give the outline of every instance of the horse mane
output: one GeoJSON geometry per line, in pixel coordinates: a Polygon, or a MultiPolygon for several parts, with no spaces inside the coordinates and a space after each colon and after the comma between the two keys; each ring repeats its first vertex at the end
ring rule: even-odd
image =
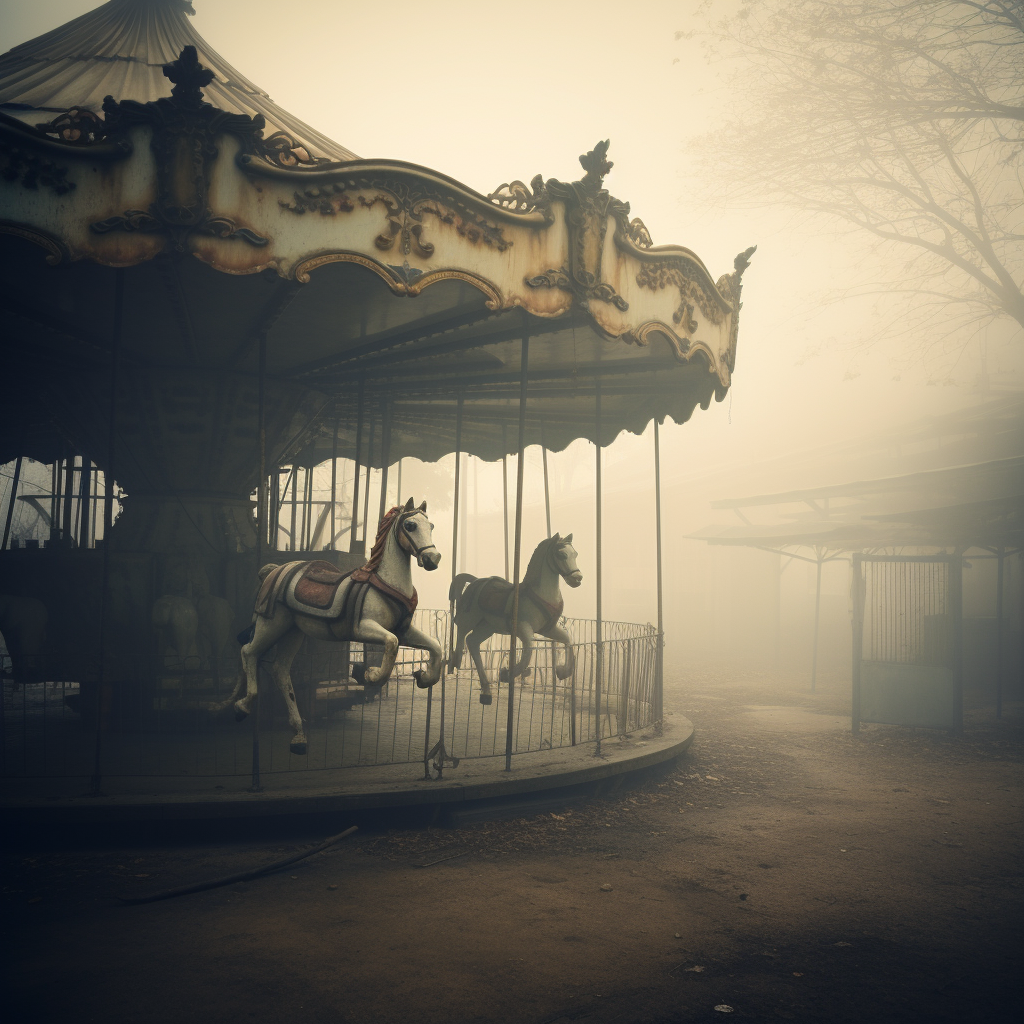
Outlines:
{"type": "Polygon", "coordinates": [[[386,546],[387,539],[396,518],[402,510],[398,505],[388,511],[380,522],[375,540],[368,559],[361,569],[370,572],[374,571],[380,566],[386,546]]]}
{"type": "Polygon", "coordinates": [[[543,563],[549,548],[553,541],[553,538],[546,538],[539,543],[531,557],[524,577],[523,582],[533,582],[540,575],[543,563]]]}

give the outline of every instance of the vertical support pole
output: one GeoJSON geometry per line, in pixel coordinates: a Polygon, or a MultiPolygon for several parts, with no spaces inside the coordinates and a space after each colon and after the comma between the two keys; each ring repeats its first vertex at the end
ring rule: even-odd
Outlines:
{"type": "Polygon", "coordinates": [[[380,487],[380,497],[378,522],[382,521],[387,510],[387,496],[390,454],[390,442],[391,428],[389,404],[386,399],[381,402],[382,428],[382,463],[380,487]]]}
{"type": "Polygon", "coordinates": [[[59,526],[58,522],[59,510],[61,477],[59,460],[55,460],[51,474],[51,498],[49,544],[54,545],[59,540],[59,526]]]}
{"type": "MultiPolygon", "coordinates": [[[[262,565],[264,537],[266,529],[266,506],[267,502],[266,479],[265,385],[267,332],[261,332],[259,343],[258,382],[258,441],[259,483],[257,493],[257,525],[256,566],[257,572],[262,565]]],[[[260,742],[259,725],[261,700],[257,692],[255,707],[251,710],[252,736],[251,792],[262,792],[260,773],[260,742]]],[[[258,687],[259,671],[259,660],[255,668],[258,687]]]]}
{"type": "Polygon", "coordinates": [[[71,452],[67,458],[65,468],[64,501],[62,512],[62,538],[65,545],[70,546],[72,537],[72,523],[74,480],[74,470],[75,456],[71,452]]]}
{"type": "Polygon", "coordinates": [[[816,588],[813,643],[812,656],[811,684],[810,688],[812,693],[816,691],[819,638],[820,605],[823,553],[821,549],[816,549],[816,588]]]}
{"type": "MultiPolygon", "coordinates": [[[[454,496],[453,507],[452,576],[453,584],[457,573],[459,546],[460,507],[461,497],[461,445],[464,396],[460,390],[457,399],[455,461],[454,496]]],[[[455,626],[455,602],[451,599],[450,606],[448,649],[447,654],[442,665],[439,739],[433,751],[436,755],[437,778],[442,779],[445,760],[448,756],[445,744],[446,680],[450,658],[454,648],[455,626]]]]}
{"type": "Polygon", "coordinates": [[[546,534],[548,539],[552,537],[551,526],[550,496],[549,485],[548,460],[548,454],[543,437],[543,427],[542,430],[542,458],[546,527],[546,534]]]}
{"type": "Polygon", "coordinates": [[[90,504],[92,477],[92,462],[83,456],[82,461],[79,488],[79,503],[78,546],[84,549],[89,548],[90,520],[90,504]]]}
{"type": "Polygon", "coordinates": [[[603,636],[602,579],[602,480],[601,435],[602,416],[601,401],[601,384],[598,380],[596,387],[596,434],[595,445],[596,461],[595,465],[596,505],[596,609],[595,638],[596,642],[595,700],[596,743],[595,756],[601,755],[601,702],[604,665],[603,636]]]}
{"type": "Polygon", "coordinates": [[[502,425],[502,442],[503,446],[502,465],[503,498],[504,562],[505,580],[510,578],[509,552],[508,494],[507,471],[507,455],[505,451],[507,444],[505,426],[502,425]]]}
{"type": "Polygon", "coordinates": [[[116,269],[114,285],[114,315],[110,362],[110,398],[108,432],[107,463],[105,475],[104,528],[99,617],[99,636],[98,693],[93,773],[90,788],[93,795],[100,795],[102,754],[102,739],[106,708],[110,699],[111,683],[107,678],[106,651],[108,627],[107,618],[110,575],[110,559],[112,536],[115,467],[117,391],[119,362],[123,325],[124,291],[124,269],[116,269]]]}
{"type": "Polygon", "coordinates": [[[658,419],[654,419],[655,512],[656,526],[656,559],[657,563],[656,576],[657,600],[657,641],[655,668],[655,688],[654,713],[655,721],[659,723],[663,722],[663,693],[664,647],[663,569],[660,458],[660,436],[658,419]]]}
{"type": "MultiPolygon", "coordinates": [[[[452,559],[451,580],[453,585],[457,574],[457,565],[459,546],[459,537],[460,515],[459,503],[461,483],[461,445],[464,396],[460,390],[457,399],[456,424],[456,438],[453,519],[452,559]]],[[[454,651],[455,629],[455,602],[452,598],[450,605],[448,656],[445,660],[442,672],[442,701],[444,693],[444,681],[448,671],[448,665],[454,651]]]]}
{"type": "Polygon", "coordinates": [[[363,422],[363,399],[364,383],[360,378],[357,402],[357,420],[354,465],[354,471],[351,513],[351,529],[349,547],[350,554],[357,550],[358,536],[358,513],[360,478],[360,464],[362,444],[363,422]]]}
{"type": "Polygon", "coordinates": [[[953,645],[954,699],[954,725],[952,731],[955,736],[963,735],[963,633],[962,588],[963,551],[958,548],[950,560],[949,572],[950,576],[950,604],[953,645]]]}
{"type": "Polygon", "coordinates": [[[337,525],[336,521],[337,511],[337,462],[339,415],[336,405],[335,412],[332,441],[332,448],[330,510],[329,516],[330,526],[329,549],[333,551],[336,550],[337,525]]]}
{"type": "Polygon", "coordinates": [[[281,501],[281,476],[280,467],[276,467],[272,475],[273,483],[273,500],[268,505],[268,517],[269,521],[268,546],[270,551],[277,551],[279,542],[279,525],[281,501]]]}
{"type": "Polygon", "coordinates": [[[507,710],[505,770],[511,771],[513,737],[516,648],[519,610],[524,466],[529,346],[530,338],[524,316],[523,332],[521,344],[521,372],[519,406],[516,509],[515,523],[512,615],[508,672],[507,710]]]}
{"type": "Polygon", "coordinates": [[[402,495],[402,466],[403,460],[400,458],[397,465],[396,484],[396,504],[400,506],[403,504],[402,495]]]}
{"type": "Polygon", "coordinates": [[[292,552],[297,550],[297,481],[299,467],[293,463],[291,475],[291,483],[292,487],[290,529],[290,548],[292,552]]]}
{"type": "Polygon", "coordinates": [[[368,514],[371,470],[372,463],[375,426],[375,420],[371,407],[367,452],[365,482],[363,502],[363,548],[365,553],[368,531],[368,514]]]}
{"type": "Polygon", "coordinates": [[[1004,565],[1005,549],[1001,545],[997,552],[997,584],[996,607],[996,627],[997,631],[996,646],[996,718],[1001,720],[1002,714],[1003,645],[1004,632],[1003,623],[1004,577],[1004,565]]]}
{"type": "Polygon", "coordinates": [[[6,518],[2,546],[0,546],[0,550],[6,550],[10,536],[15,505],[22,467],[23,461],[23,457],[19,455],[16,461],[6,518]]]}
{"type": "Polygon", "coordinates": [[[851,579],[853,613],[852,630],[852,685],[851,730],[853,734],[859,733],[861,713],[861,667],[863,648],[864,604],[865,597],[864,590],[862,553],[853,553],[851,562],[852,566],[851,579]]]}

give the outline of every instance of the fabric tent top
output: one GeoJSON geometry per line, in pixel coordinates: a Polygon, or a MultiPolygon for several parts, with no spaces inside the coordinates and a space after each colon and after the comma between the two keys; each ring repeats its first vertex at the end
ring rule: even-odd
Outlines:
{"type": "Polygon", "coordinates": [[[40,112],[59,113],[76,108],[100,115],[105,97],[147,102],[156,100],[168,92],[162,67],[177,58],[185,46],[195,46],[200,62],[215,74],[205,91],[208,101],[221,110],[266,118],[268,136],[283,130],[312,157],[339,161],[356,159],[355,154],[303,123],[273,102],[266,92],[243,76],[207,44],[194,30],[187,17],[195,13],[190,0],[112,0],[104,5],[60,27],[15,47],[0,58],[0,109],[30,124],[42,120],[40,112]]]}

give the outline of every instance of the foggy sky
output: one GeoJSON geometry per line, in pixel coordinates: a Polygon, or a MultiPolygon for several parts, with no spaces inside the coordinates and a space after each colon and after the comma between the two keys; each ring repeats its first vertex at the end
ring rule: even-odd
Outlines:
{"type": "MultiPolygon", "coordinates": [[[[663,429],[663,456],[669,483],[716,473],[723,495],[741,495],[762,482],[765,460],[889,428],[976,401],[983,356],[990,385],[1002,390],[1024,386],[1024,347],[1012,323],[928,347],[933,340],[908,332],[878,337],[880,319],[870,300],[826,301],[838,288],[880,274],[864,246],[855,239],[777,210],[712,210],[694,198],[689,141],[710,129],[732,101],[719,67],[706,64],[696,41],[674,40],[676,29],[692,27],[689,5],[661,2],[548,3],[541,7],[396,0],[386,6],[321,0],[290,7],[275,0],[196,0],[194,26],[210,45],[288,110],[362,156],[396,158],[435,168],[484,193],[513,178],[527,181],[537,172],[571,181],[582,174],[576,157],[607,137],[615,166],[605,185],[645,221],[656,243],[684,244],[701,256],[714,278],[731,270],[733,256],[753,243],[759,248],[745,277],[737,363],[731,395],[682,426],[663,429]]],[[[92,0],[0,0],[0,51],[27,40],[97,6],[92,0]]],[[[637,468],[649,460],[650,428],[645,439],[624,436],[604,455],[608,491],[637,488],[637,468]]],[[[592,447],[578,445],[551,464],[566,480],[574,469],[582,486],[593,465],[592,447]]],[[[480,511],[498,511],[501,493],[491,486],[481,490],[480,511]]],[[[833,479],[802,480],[808,486],[846,479],[839,466],[833,479]]],[[[539,481],[531,469],[528,491],[536,503],[539,481]]],[[[555,491],[556,502],[573,498],[571,486],[555,491]]],[[[417,484],[416,470],[409,466],[405,480],[417,484]]]]}

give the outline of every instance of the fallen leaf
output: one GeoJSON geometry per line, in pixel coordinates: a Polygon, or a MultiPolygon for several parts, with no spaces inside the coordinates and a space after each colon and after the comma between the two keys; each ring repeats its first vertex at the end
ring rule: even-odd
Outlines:
{"type": "Polygon", "coordinates": [[[719,1004],[714,1007],[714,1011],[725,1013],[730,1013],[734,1012],[734,1008],[726,1004],[719,1004]]]}
{"type": "Polygon", "coordinates": [[[600,886],[600,891],[612,891],[613,888],[611,884],[606,883],[600,886]]]}
{"type": "Polygon", "coordinates": [[[705,970],[704,966],[696,965],[685,969],[686,972],[699,973],[703,972],[705,970]]]}

